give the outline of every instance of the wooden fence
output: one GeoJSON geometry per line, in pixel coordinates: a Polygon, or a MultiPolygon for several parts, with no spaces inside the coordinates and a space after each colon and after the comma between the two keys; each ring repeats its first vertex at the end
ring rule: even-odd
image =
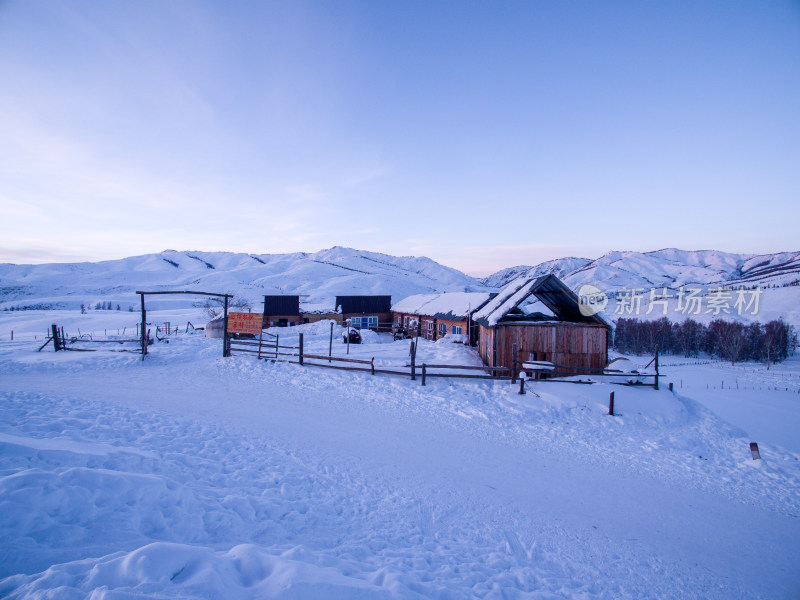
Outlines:
{"type": "MultiPolygon", "coordinates": [[[[482,365],[417,364],[416,359],[417,342],[411,340],[409,364],[404,366],[376,367],[374,356],[369,360],[340,357],[328,355],[305,354],[304,349],[303,333],[300,333],[298,346],[280,345],[278,335],[263,334],[259,339],[232,339],[230,342],[233,353],[254,355],[260,359],[296,363],[301,365],[351,371],[357,371],[408,377],[415,381],[419,374],[422,385],[426,385],[428,379],[432,377],[495,380],[509,380],[515,384],[521,371],[525,371],[521,362],[516,361],[512,367],[493,367],[482,365]],[[263,335],[267,335],[271,338],[264,341],[263,335]]],[[[578,375],[595,375],[605,377],[623,377],[629,380],[621,385],[630,385],[632,380],[653,379],[653,383],[634,383],[640,385],[651,385],[657,389],[659,376],[657,358],[655,358],[656,374],[609,373],[602,369],[590,369],[557,365],[553,365],[553,372],[558,373],[558,377],[545,378],[540,381],[568,383],[590,383],[562,378],[578,375]]]]}
{"type": "Polygon", "coordinates": [[[291,362],[299,365],[360,372],[368,372],[373,375],[382,374],[408,377],[415,381],[419,375],[422,385],[426,385],[427,379],[431,377],[440,377],[503,380],[510,380],[510,368],[467,365],[416,364],[416,341],[410,343],[410,360],[408,365],[400,366],[376,367],[374,356],[368,360],[328,355],[309,354],[304,352],[304,338],[301,332],[298,345],[294,346],[280,344],[279,335],[263,334],[258,338],[237,339],[232,337],[229,342],[232,355],[251,355],[257,358],[277,362],[291,362]],[[472,371],[454,373],[451,371],[472,371]],[[265,341],[264,336],[270,336],[265,341]]]}

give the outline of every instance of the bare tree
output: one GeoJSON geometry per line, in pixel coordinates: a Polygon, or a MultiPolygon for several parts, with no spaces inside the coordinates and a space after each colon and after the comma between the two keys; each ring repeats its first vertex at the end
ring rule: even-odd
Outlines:
{"type": "MultiPolygon", "coordinates": [[[[215,297],[209,297],[202,305],[207,315],[211,320],[223,314],[224,310],[224,299],[215,297]]],[[[250,301],[243,297],[232,294],[233,298],[229,300],[228,306],[229,310],[233,309],[241,311],[253,309],[250,301]]]]}

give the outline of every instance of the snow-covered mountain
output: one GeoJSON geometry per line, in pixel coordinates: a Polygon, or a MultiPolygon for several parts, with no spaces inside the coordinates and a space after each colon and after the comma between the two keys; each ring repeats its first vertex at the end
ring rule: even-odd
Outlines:
{"type": "Polygon", "coordinates": [[[688,317],[704,322],[717,317],[764,321],[782,318],[800,330],[800,251],[760,255],[736,254],[710,250],[694,251],[664,249],[651,252],[610,252],[595,260],[580,258],[566,258],[547,262],[534,266],[519,266],[502,270],[482,280],[488,287],[499,287],[518,277],[554,273],[578,293],[584,284],[591,284],[606,294],[610,301],[601,314],[611,321],[621,317],[653,319],[665,316],[674,321],[681,321],[688,317]],[[680,301],[678,290],[683,287],[702,290],[696,304],[680,301]],[[721,287],[745,290],[714,292],[721,287]],[[637,301],[626,294],[640,295],[637,301]],[[619,300],[618,294],[622,294],[623,304],[619,300]]]}
{"type": "Polygon", "coordinates": [[[543,275],[554,274],[558,277],[563,280],[571,274],[591,263],[591,259],[583,258],[569,257],[549,261],[541,263],[535,266],[528,266],[524,265],[507,268],[499,271],[481,280],[484,285],[491,288],[501,288],[516,279],[523,276],[532,277],[537,277],[543,275]]]}
{"type": "MultiPolygon", "coordinates": [[[[93,306],[99,302],[137,308],[136,290],[189,290],[232,293],[249,300],[256,308],[265,294],[300,294],[305,307],[331,309],[336,295],[363,294],[389,294],[395,302],[412,295],[448,291],[472,292],[498,289],[517,277],[554,273],[577,291],[585,284],[594,284],[612,298],[604,313],[612,320],[622,315],[652,318],[660,315],[645,303],[637,315],[619,312],[614,296],[619,290],[639,289],[646,295],[652,288],[673,290],[667,317],[680,321],[691,313],[681,312],[674,293],[682,286],[702,287],[704,295],[718,286],[762,288],[758,313],[746,318],[764,321],[782,317],[800,329],[800,252],[759,255],[668,249],[651,252],[610,252],[597,259],[570,257],[534,265],[507,268],[479,281],[425,257],[402,257],[338,247],[311,253],[275,254],[250,254],[223,252],[168,251],[105,262],[31,265],[0,265],[0,307],[76,309],[82,304],[93,306]]],[[[147,301],[151,308],[179,308],[203,302],[202,297],[162,296],[147,301]]],[[[719,315],[704,308],[691,316],[703,319],[719,315]]],[[[736,298],[730,298],[729,307],[733,308],[736,298]]],[[[732,311],[721,314],[734,316],[732,311]]]]}
{"type": "MultiPolygon", "coordinates": [[[[398,300],[413,294],[449,291],[481,291],[485,286],[469,276],[424,257],[400,257],[339,247],[335,247],[314,253],[272,254],[249,254],[222,252],[200,252],[167,250],[160,253],[94,263],[59,263],[36,265],[0,265],[0,307],[78,308],[82,303],[110,302],[125,309],[137,302],[136,290],[190,290],[235,294],[248,299],[256,306],[264,294],[300,294],[305,304],[331,305],[336,295],[365,294],[388,294],[398,300]]],[[[177,306],[199,301],[197,297],[165,296],[152,301],[153,306],[177,306]]]]}
{"type": "Polygon", "coordinates": [[[597,285],[604,289],[665,287],[673,289],[688,285],[712,286],[719,285],[737,285],[782,287],[800,281],[800,252],[790,252],[760,255],[727,253],[713,250],[689,251],[674,249],[664,249],[651,252],[612,251],[595,260],[573,257],[550,261],[534,266],[518,266],[502,270],[482,280],[488,287],[499,287],[520,276],[535,276],[554,273],[574,289],[588,283],[597,285]]]}

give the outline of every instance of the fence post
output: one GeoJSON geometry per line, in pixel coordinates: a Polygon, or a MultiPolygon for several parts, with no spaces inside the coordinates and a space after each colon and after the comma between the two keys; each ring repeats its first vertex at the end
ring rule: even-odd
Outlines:
{"type": "Polygon", "coordinates": [[[655,365],[655,372],[656,370],[654,389],[659,391],[659,359],[658,344],[655,347],[655,359],[654,357],[655,365]]]}
{"type": "Polygon", "coordinates": [[[411,380],[415,380],[415,364],[416,348],[416,344],[412,338],[411,345],[411,380]]]}
{"type": "Polygon", "coordinates": [[[371,373],[374,377],[375,373],[375,368],[374,361],[374,357],[372,357],[371,362],[371,373]]]}
{"type": "Polygon", "coordinates": [[[61,350],[61,346],[58,327],[56,324],[52,324],[52,333],[55,351],[57,352],[61,350]]]}
{"type": "Polygon", "coordinates": [[[228,331],[228,294],[225,294],[224,298],[224,302],[223,345],[223,357],[227,357],[231,356],[231,349],[229,336],[228,331]]]}
{"type": "Polygon", "coordinates": [[[614,416],[614,400],[615,394],[612,390],[612,392],[610,392],[609,404],[608,415],[614,416]]]}
{"type": "Polygon", "coordinates": [[[279,334],[276,334],[275,358],[276,360],[280,357],[278,355],[279,353],[279,334]]]}
{"type": "MultiPolygon", "coordinates": [[[[334,321],[331,321],[330,331],[329,350],[329,357],[333,356],[332,355],[332,345],[334,325],[335,325],[334,321]]],[[[331,363],[330,359],[328,362],[331,363]]]]}
{"type": "Polygon", "coordinates": [[[520,379],[520,386],[518,394],[523,395],[521,394],[525,394],[524,386],[525,382],[525,378],[524,376],[520,376],[519,381],[520,379]]]}
{"type": "Polygon", "coordinates": [[[421,385],[424,386],[426,385],[426,364],[424,363],[423,362],[422,369],[421,385]]]}
{"type": "MultiPolygon", "coordinates": [[[[304,337],[302,332],[299,335],[299,365],[303,365],[304,342],[304,337]]],[[[374,368],[373,366],[373,370],[374,372],[374,368]]]]}

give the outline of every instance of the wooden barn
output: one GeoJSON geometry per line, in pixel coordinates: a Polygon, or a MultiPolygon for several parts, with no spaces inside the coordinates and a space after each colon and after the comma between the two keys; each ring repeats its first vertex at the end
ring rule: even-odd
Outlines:
{"type": "Polygon", "coordinates": [[[405,298],[392,306],[394,328],[402,328],[412,336],[432,340],[440,338],[447,334],[464,335],[469,343],[473,344],[477,343],[478,328],[472,319],[472,314],[486,304],[495,294],[483,292],[451,292],[434,294],[418,294],[405,298]]]}
{"type": "Polygon", "coordinates": [[[552,371],[552,375],[574,375],[584,370],[604,368],[608,361],[609,324],[598,315],[585,315],[581,312],[578,296],[553,274],[534,278],[523,278],[513,281],[473,316],[479,327],[479,354],[488,366],[514,367],[514,344],[517,364],[527,360],[545,361],[568,368],[552,371]]]}

